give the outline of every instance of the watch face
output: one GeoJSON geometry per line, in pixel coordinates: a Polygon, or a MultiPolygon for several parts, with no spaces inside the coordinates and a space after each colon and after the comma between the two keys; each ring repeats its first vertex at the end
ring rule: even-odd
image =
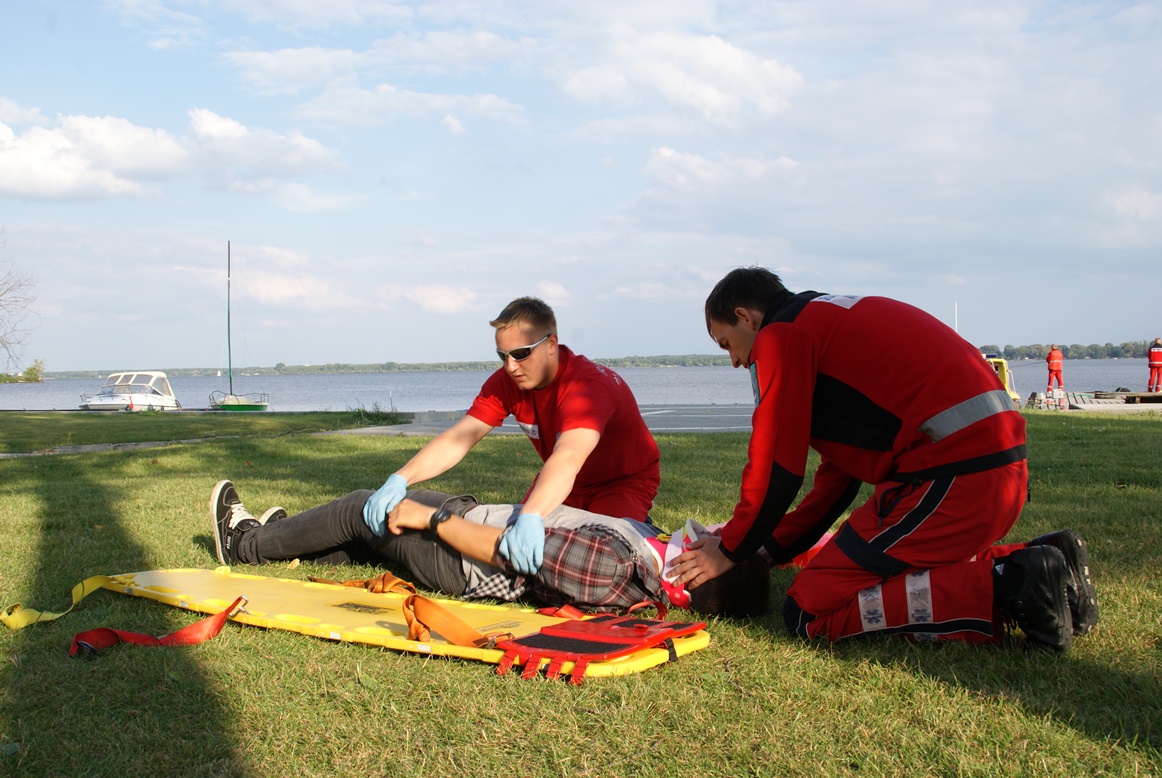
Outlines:
{"type": "Polygon", "coordinates": [[[436,532],[436,527],[452,516],[451,512],[446,509],[441,508],[432,514],[429,524],[429,527],[432,532],[436,532]]]}

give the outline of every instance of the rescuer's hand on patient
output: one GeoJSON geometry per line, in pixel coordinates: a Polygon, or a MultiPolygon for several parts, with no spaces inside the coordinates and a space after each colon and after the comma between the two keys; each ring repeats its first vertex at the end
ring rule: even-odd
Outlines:
{"type": "Polygon", "coordinates": [[[544,541],[544,528],[541,516],[533,513],[521,513],[514,524],[502,537],[497,547],[498,554],[508,560],[515,570],[524,575],[533,575],[538,571],[543,561],[544,541]]]}
{"type": "Polygon", "coordinates": [[[414,530],[424,530],[429,528],[433,509],[421,503],[408,499],[404,499],[387,514],[387,531],[399,536],[403,531],[414,530]]]}
{"type": "Polygon", "coordinates": [[[408,483],[404,477],[397,473],[389,476],[384,485],[369,498],[363,507],[363,517],[366,524],[373,533],[380,537],[384,537],[386,515],[399,504],[406,495],[408,483]]]}
{"type": "Polygon", "coordinates": [[[720,537],[714,536],[700,539],[689,544],[689,549],[675,557],[668,571],[676,582],[684,585],[688,589],[693,589],[707,581],[716,578],[736,565],[724,555],[720,548],[720,537]]]}

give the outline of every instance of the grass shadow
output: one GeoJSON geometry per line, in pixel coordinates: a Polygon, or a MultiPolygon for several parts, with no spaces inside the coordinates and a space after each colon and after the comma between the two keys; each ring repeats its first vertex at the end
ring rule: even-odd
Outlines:
{"type": "MultiPolygon", "coordinates": [[[[775,570],[772,579],[772,607],[766,616],[749,624],[733,621],[742,633],[792,652],[807,650],[821,662],[843,666],[837,673],[857,675],[854,668],[870,665],[886,668],[969,693],[969,698],[983,697],[1021,709],[1030,718],[1056,721],[1092,739],[1153,752],[1151,758],[1162,763],[1162,666],[1148,656],[1137,664],[1123,660],[1115,665],[1091,657],[1105,653],[1107,645],[1125,645],[1124,637],[1108,633],[1110,627],[1099,624],[1094,633],[1076,638],[1072,652],[1063,656],[1028,648],[1021,633],[1009,634],[1000,645],[970,645],[962,643],[918,644],[901,637],[868,635],[831,643],[825,640],[802,640],[786,630],[781,614],[786,591],[794,575],[794,570],[775,570]]],[[[1162,640],[1162,627],[1146,643],[1156,652],[1162,640]]]]}
{"type": "MultiPolygon", "coordinates": [[[[195,621],[195,615],[101,592],[88,596],[66,618],[29,627],[10,636],[11,660],[2,667],[4,737],[11,744],[6,759],[18,774],[187,775],[246,775],[245,763],[234,756],[238,751],[218,689],[192,648],[145,649],[129,646],[111,648],[88,660],[67,656],[72,634],[101,626],[161,635],[195,621]],[[27,724],[31,713],[42,720],[47,705],[55,725],[51,730],[27,724]],[[162,661],[143,652],[165,652],[162,661]]],[[[23,461],[9,469],[9,483],[20,482],[35,510],[15,520],[39,524],[26,603],[43,610],[62,611],[72,585],[91,575],[138,571],[152,567],[151,554],[124,528],[123,515],[133,504],[126,493],[119,493],[89,476],[92,466],[123,467],[123,457],[113,455],[100,460],[59,457],[23,461]]]]}

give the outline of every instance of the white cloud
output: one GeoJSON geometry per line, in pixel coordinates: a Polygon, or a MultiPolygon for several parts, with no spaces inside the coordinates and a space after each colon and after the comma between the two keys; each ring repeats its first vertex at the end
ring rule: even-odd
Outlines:
{"type": "Polygon", "coordinates": [[[12,125],[23,125],[32,124],[39,125],[48,124],[47,120],[36,107],[24,107],[9,98],[0,97],[0,123],[12,125]]]}
{"type": "Polygon", "coordinates": [[[455,114],[513,123],[521,120],[523,111],[521,107],[494,94],[439,94],[419,92],[399,88],[385,83],[370,89],[347,85],[335,85],[328,88],[324,93],[300,106],[297,113],[308,118],[343,123],[375,124],[394,119],[430,119],[455,114]]]}
{"type": "Polygon", "coordinates": [[[232,297],[237,301],[253,300],[261,304],[316,311],[323,310],[356,310],[367,307],[368,303],[366,299],[348,294],[341,286],[326,278],[311,274],[293,274],[278,273],[258,268],[254,262],[249,262],[244,275],[236,274],[232,288],[232,297]]]}
{"type": "Polygon", "coordinates": [[[456,288],[445,285],[433,285],[410,288],[403,291],[403,295],[422,309],[428,312],[442,314],[451,314],[458,313],[469,308],[477,295],[471,290],[464,287],[456,288]]]}
{"type": "Polygon", "coordinates": [[[329,195],[316,192],[309,186],[297,183],[287,183],[278,188],[271,196],[271,201],[280,207],[293,212],[305,213],[339,209],[355,201],[357,198],[345,195],[329,195]]]}
{"type": "Polygon", "coordinates": [[[508,63],[536,54],[537,44],[531,38],[507,38],[487,30],[472,30],[452,29],[420,32],[398,33],[387,39],[377,41],[366,53],[368,63],[381,67],[388,67],[396,71],[430,73],[459,73],[474,68],[480,68],[495,62],[508,63]]]}
{"type": "Polygon", "coordinates": [[[337,168],[336,154],[317,141],[295,132],[280,134],[266,129],[251,129],[232,119],[221,116],[207,109],[200,108],[189,111],[192,136],[190,142],[204,178],[215,185],[241,192],[260,192],[272,190],[275,179],[293,176],[300,173],[337,168]]]}
{"type": "Polygon", "coordinates": [[[237,70],[240,76],[259,92],[266,94],[295,93],[337,81],[358,83],[364,80],[381,78],[383,73],[439,75],[484,68],[493,63],[507,63],[536,53],[536,43],[529,39],[509,39],[485,30],[433,30],[425,32],[397,33],[360,50],[314,46],[266,51],[236,51],[223,55],[223,59],[237,70]]]}
{"type": "Polygon", "coordinates": [[[159,0],[106,0],[105,5],[120,15],[124,24],[137,28],[144,28],[149,38],[146,45],[151,49],[158,50],[192,46],[205,37],[207,30],[201,18],[195,15],[176,10],[172,6],[176,4],[159,0]]]}
{"type": "Polygon", "coordinates": [[[296,268],[305,267],[310,264],[310,257],[307,253],[279,247],[266,245],[240,246],[241,250],[247,256],[243,261],[247,264],[269,263],[284,268],[296,268]]]}
{"type": "Polygon", "coordinates": [[[682,111],[695,113],[712,124],[722,127],[736,127],[749,110],[768,117],[788,106],[790,96],[800,88],[804,80],[797,71],[773,58],[765,58],[713,35],[696,35],[674,31],[643,34],[622,34],[609,44],[605,62],[573,70],[562,77],[561,86],[565,93],[582,102],[633,105],[659,100],[682,111]]]}
{"type": "Polygon", "coordinates": [[[414,303],[422,310],[430,313],[443,315],[459,313],[472,308],[478,294],[466,287],[454,287],[442,284],[428,285],[414,285],[410,286],[396,283],[379,286],[375,291],[373,299],[377,308],[381,310],[389,310],[393,308],[393,303],[402,298],[414,303]]]}
{"type": "Polygon", "coordinates": [[[323,3],[312,0],[223,0],[223,4],[231,10],[242,14],[252,21],[261,24],[272,24],[280,28],[294,30],[309,28],[317,29],[338,26],[354,27],[384,23],[397,24],[409,22],[414,17],[414,12],[407,3],[388,0],[329,0],[323,3]]]}
{"type": "Polygon", "coordinates": [[[628,137],[652,137],[672,139],[676,136],[688,136],[699,131],[700,127],[676,113],[642,113],[621,117],[606,117],[589,121],[580,126],[573,134],[579,140],[596,143],[622,143],[628,137]]]}
{"type": "Polygon", "coordinates": [[[678,296],[678,292],[666,284],[653,282],[648,282],[630,286],[617,286],[613,291],[614,296],[635,299],[672,299],[678,296]]]}
{"type": "Polygon", "coordinates": [[[447,115],[439,122],[453,135],[461,135],[465,133],[465,129],[460,121],[454,115],[447,115]]]}
{"type": "Polygon", "coordinates": [[[0,123],[0,193],[48,199],[93,198],[143,195],[146,190],[144,182],[172,177],[185,165],[188,155],[177,139],[163,131],[139,127],[122,118],[71,116],[62,118],[56,128],[35,126],[18,135],[8,126],[0,123]]]}
{"type": "Polygon", "coordinates": [[[772,172],[793,170],[798,164],[793,160],[784,156],[771,160],[758,156],[722,156],[717,162],[695,154],[682,153],[668,147],[661,147],[651,151],[643,171],[654,181],[666,187],[679,189],[713,187],[718,188],[727,187],[742,181],[760,180],[772,172]]]}
{"type": "Polygon", "coordinates": [[[236,67],[243,78],[262,93],[293,92],[327,83],[338,78],[349,77],[357,72],[367,58],[348,49],[330,49],[318,47],[252,52],[234,52],[224,55],[225,60],[236,67]]]}
{"type": "Polygon", "coordinates": [[[1139,187],[1133,187],[1114,194],[1112,198],[1115,209],[1118,214],[1130,217],[1141,222],[1156,222],[1162,214],[1162,194],[1139,187]]]}
{"type": "Polygon", "coordinates": [[[206,15],[219,10],[228,15],[239,15],[258,25],[270,25],[278,29],[294,31],[338,27],[356,27],[383,23],[404,24],[413,18],[414,13],[406,3],[387,0],[332,0],[322,3],[311,0],[220,0],[211,3],[152,0],[106,0],[105,4],[117,12],[126,22],[147,28],[158,39],[173,35],[181,38],[186,32],[203,29],[205,23],[201,18],[171,7],[185,4],[206,15]]]}
{"type": "Polygon", "coordinates": [[[564,285],[558,282],[552,281],[541,281],[536,286],[536,294],[551,306],[563,305],[567,303],[571,300],[571,295],[564,285]]]}
{"type": "Polygon", "coordinates": [[[684,187],[715,182],[725,172],[721,166],[697,155],[680,153],[671,148],[665,147],[652,151],[644,169],[655,181],[674,187],[684,187]]]}
{"type": "MultiPolygon", "coordinates": [[[[180,138],[164,130],[142,127],[120,117],[63,116],[52,126],[33,126],[18,135],[8,124],[0,124],[0,193],[43,199],[92,199],[146,195],[151,184],[167,181],[192,172],[213,185],[239,192],[266,192],[274,190],[278,180],[309,172],[334,170],[340,167],[333,152],[317,141],[295,132],[280,134],[269,130],[251,129],[234,120],[205,109],[190,110],[190,134],[180,138]]],[[[344,200],[311,194],[305,186],[280,190],[280,204],[292,210],[315,210],[339,206],[344,200]]],[[[38,116],[27,109],[22,115],[38,116]]]]}

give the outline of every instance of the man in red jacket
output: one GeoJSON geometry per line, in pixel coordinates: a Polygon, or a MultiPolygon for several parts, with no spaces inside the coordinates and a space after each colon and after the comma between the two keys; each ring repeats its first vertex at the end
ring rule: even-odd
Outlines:
{"type": "Polygon", "coordinates": [[[1149,372],[1150,370],[1147,392],[1155,393],[1162,392],[1162,338],[1155,338],[1154,342],[1150,346],[1147,353],[1149,372]]]}
{"type": "Polygon", "coordinates": [[[788,292],[775,273],[757,267],[736,269],[719,282],[706,302],[707,330],[736,366],[751,369],[757,398],[739,502],[718,537],[691,544],[691,550],[676,557],[670,571],[690,588],[717,576],[763,549],[774,563],[784,563],[811,546],[849,509],[864,482],[874,485],[874,496],[858,506],[791,584],[783,611],[787,626],[799,636],[835,639],[868,634],[904,634],[927,640],[1000,641],[1006,622],[1017,622],[1031,645],[1062,651],[1096,622],[1097,610],[1084,543],[1076,533],[1067,530],[1009,546],[992,546],[1012,528],[1023,506],[1027,488],[1024,420],[977,349],[936,319],[910,305],[884,298],[788,292]],[[809,447],[822,456],[811,489],[793,511],[790,507],[804,482],[809,447]]]}
{"type": "Polygon", "coordinates": [[[1048,370],[1047,393],[1053,391],[1055,381],[1058,389],[1064,390],[1062,374],[1064,356],[1056,344],[1052,344],[1051,348],[1046,358],[1048,370]]]}

